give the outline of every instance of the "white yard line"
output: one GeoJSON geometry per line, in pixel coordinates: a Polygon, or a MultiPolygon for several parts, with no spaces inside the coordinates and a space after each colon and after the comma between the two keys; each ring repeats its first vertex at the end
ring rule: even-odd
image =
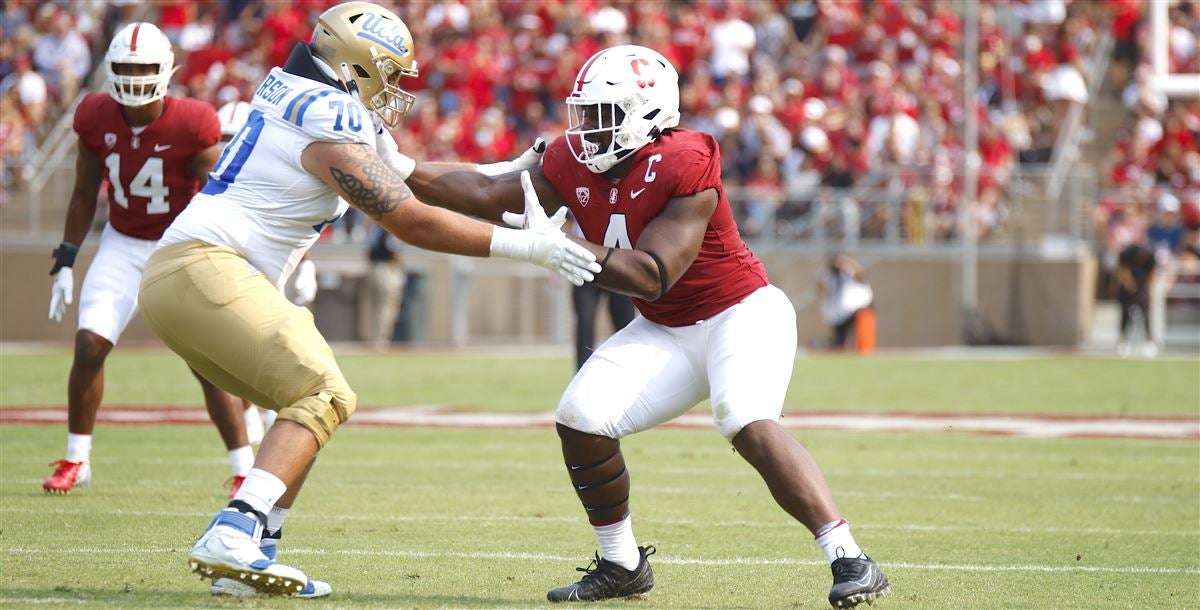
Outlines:
{"type": "MultiPolygon", "coordinates": [[[[829,467],[823,469],[826,475],[852,478],[871,477],[891,479],[998,479],[1002,480],[1021,479],[1075,481],[1147,482],[1151,481],[1194,483],[1198,481],[1194,474],[1169,475],[1146,473],[1133,474],[1105,472],[1033,472],[1026,470],[962,470],[948,471],[924,469],[907,470],[903,469],[868,468],[857,469],[829,467]]],[[[187,458],[93,457],[91,464],[109,466],[191,466],[224,465],[228,463],[228,458],[187,458]]],[[[699,467],[678,467],[654,468],[654,473],[660,475],[685,475],[711,478],[718,475],[734,477],[746,476],[749,467],[740,459],[699,467]]],[[[513,460],[509,459],[504,462],[510,468],[524,472],[540,471],[558,473],[562,471],[561,463],[513,460]]],[[[494,460],[457,459],[452,462],[436,463],[436,468],[450,471],[494,466],[494,460]]],[[[363,469],[380,467],[391,468],[397,464],[393,460],[347,459],[338,457],[337,462],[339,466],[363,469]]],[[[47,461],[42,457],[25,456],[12,458],[6,456],[5,464],[43,464],[47,461]]]]}
{"type": "MultiPolygon", "coordinates": [[[[1157,418],[1009,415],[888,414],[866,413],[822,413],[788,412],[780,421],[786,428],[869,431],[959,431],[1033,438],[1095,437],[1200,440],[1200,420],[1192,418],[1157,418]]],[[[347,425],[372,426],[478,428],[540,428],[554,426],[554,415],[550,412],[522,413],[494,413],[460,412],[428,406],[412,408],[364,408],[357,411],[347,425]]],[[[206,411],[196,408],[133,408],[107,407],[99,412],[99,421],[103,423],[147,424],[208,424],[206,411]]],[[[64,408],[0,408],[0,423],[63,423],[68,414],[64,408]]],[[[700,413],[688,413],[668,423],[666,427],[712,429],[711,416],[700,413]]]]}
{"type": "MultiPolygon", "coordinates": [[[[1173,568],[1146,566],[992,565],[887,562],[883,564],[887,569],[906,570],[988,572],[1088,572],[1134,574],[1200,574],[1200,568],[1173,568]]],[[[444,558],[561,561],[568,562],[581,560],[579,555],[564,556],[541,553],[491,552],[455,552],[412,550],[390,550],[290,548],[285,552],[289,555],[331,555],[408,558],[444,558]]],[[[0,553],[37,555],[43,554],[92,555],[107,556],[155,553],[172,554],[185,553],[187,548],[158,547],[62,548],[34,547],[0,547],[0,553]]],[[[808,560],[743,557],[715,559],[700,559],[655,555],[655,564],[676,565],[732,566],[738,565],[759,566],[827,566],[827,561],[808,560]]]]}
{"type": "MultiPolygon", "coordinates": [[[[982,528],[974,525],[900,524],[875,524],[868,522],[855,522],[854,528],[881,531],[963,532],[993,532],[1036,535],[1053,534],[1082,535],[1200,537],[1200,529],[1188,530],[1152,530],[1087,527],[1076,528],[1054,527],[1004,527],[982,528]]],[[[429,522],[484,523],[521,523],[526,524],[549,523],[581,523],[584,519],[578,515],[542,516],[514,516],[432,515],[355,515],[343,514],[338,516],[338,520],[365,521],[377,523],[425,523],[429,522]]],[[[680,526],[708,528],[769,529],[784,529],[800,526],[788,521],[719,520],[715,521],[662,518],[645,518],[644,523],[656,526],[680,526]]],[[[212,511],[155,511],[115,509],[104,514],[138,519],[148,517],[210,519],[212,511]]],[[[80,509],[10,508],[0,507],[0,513],[20,515],[39,515],[90,516],[95,514],[94,509],[80,509]]]]}

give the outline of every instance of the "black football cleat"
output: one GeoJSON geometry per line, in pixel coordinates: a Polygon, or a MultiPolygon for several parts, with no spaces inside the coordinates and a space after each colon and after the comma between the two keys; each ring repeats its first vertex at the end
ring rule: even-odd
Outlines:
{"type": "Polygon", "coordinates": [[[656,552],[655,546],[639,547],[640,560],[636,569],[628,570],[617,564],[601,558],[598,552],[590,564],[584,568],[575,569],[586,573],[578,582],[549,591],[546,598],[551,602],[568,602],[572,601],[589,602],[631,597],[641,597],[653,588],[654,580],[648,557],[656,552]]]}
{"type": "Polygon", "coordinates": [[[872,603],[889,592],[889,582],[886,576],[875,562],[865,555],[860,558],[838,558],[831,565],[834,582],[828,598],[831,605],[835,608],[852,608],[863,602],[872,603]]]}

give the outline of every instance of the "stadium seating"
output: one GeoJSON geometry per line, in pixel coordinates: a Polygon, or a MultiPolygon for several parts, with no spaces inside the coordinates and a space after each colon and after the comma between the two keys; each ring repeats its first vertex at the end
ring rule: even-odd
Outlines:
{"type": "MultiPolygon", "coordinates": [[[[1044,0],[1034,3],[983,2],[979,6],[979,95],[968,101],[963,98],[962,9],[945,0],[647,3],[622,0],[470,2],[447,0],[398,6],[415,38],[422,76],[409,86],[423,98],[396,134],[401,147],[417,158],[493,161],[519,153],[537,134],[557,134],[563,127],[563,100],[579,66],[595,49],[629,41],[661,49],[681,70],[684,124],[712,132],[721,140],[727,183],[747,235],[786,239],[832,236],[846,240],[891,238],[916,242],[944,240],[956,236],[955,216],[963,191],[961,126],[969,111],[981,118],[980,145],[984,163],[977,186],[980,238],[1003,235],[1012,196],[1012,176],[1019,163],[1036,164],[1050,160],[1063,108],[1088,100],[1084,71],[1092,57],[1098,35],[1114,11],[1102,3],[1044,0]]],[[[56,27],[89,43],[95,59],[108,33],[121,22],[136,18],[155,20],[174,41],[182,68],[174,81],[175,93],[220,103],[249,97],[267,67],[282,62],[294,40],[305,38],[313,16],[331,4],[328,0],[262,4],[246,2],[198,3],[174,0],[143,5],[121,2],[95,13],[68,14],[52,3],[22,4],[4,15],[5,40],[26,40],[32,49],[56,39],[56,27]]],[[[14,94],[0,131],[29,133],[22,150],[5,150],[6,168],[18,168],[43,132],[29,120],[37,111],[14,94]]],[[[40,66],[50,92],[49,124],[68,107],[72,90],[64,86],[57,67],[40,66]]],[[[18,46],[0,45],[0,80],[17,71],[18,46]]],[[[15,185],[20,173],[9,170],[6,184],[15,185]]]]}

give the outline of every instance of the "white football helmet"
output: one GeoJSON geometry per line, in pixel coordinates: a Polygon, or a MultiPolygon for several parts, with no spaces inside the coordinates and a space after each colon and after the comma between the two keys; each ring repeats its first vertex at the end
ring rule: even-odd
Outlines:
{"type": "Polygon", "coordinates": [[[348,2],[332,7],[321,14],[313,33],[311,46],[315,56],[325,61],[347,88],[350,93],[354,94],[390,128],[395,127],[401,117],[411,109],[416,97],[399,86],[401,77],[416,77],[418,73],[414,42],[408,28],[401,19],[389,10],[368,2],[348,2]]]}
{"type": "Polygon", "coordinates": [[[652,49],[634,45],[621,45],[602,50],[587,60],[578,74],[572,93],[566,99],[570,121],[566,136],[569,147],[576,159],[595,173],[603,173],[634,152],[655,140],[661,131],[678,125],[680,119],[678,73],[667,59],[652,49]]]}
{"type": "Polygon", "coordinates": [[[170,41],[155,25],[145,22],[134,22],[123,27],[114,37],[109,46],[104,60],[109,94],[119,103],[126,106],[143,106],[164,97],[167,93],[170,79],[175,70],[173,53],[170,41]],[[148,74],[133,75],[119,72],[116,66],[130,64],[154,66],[154,71],[148,74]]]}

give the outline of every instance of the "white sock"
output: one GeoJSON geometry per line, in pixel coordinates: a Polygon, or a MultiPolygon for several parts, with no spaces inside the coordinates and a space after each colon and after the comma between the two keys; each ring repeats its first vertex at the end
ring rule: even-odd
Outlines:
{"type": "Polygon", "coordinates": [[[852,535],[847,521],[843,519],[824,525],[818,532],[815,540],[824,552],[828,561],[832,563],[837,559],[845,557],[854,558],[863,557],[865,554],[855,541],[852,535]]]}
{"type": "Polygon", "coordinates": [[[633,534],[631,516],[627,515],[619,522],[603,526],[593,526],[601,548],[601,555],[604,559],[622,566],[628,570],[636,569],[640,561],[640,554],[638,550],[636,540],[633,534]]]}
{"type": "Polygon", "coordinates": [[[242,501],[248,504],[255,510],[263,514],[269,514],[277,501],[286,491],[286,486],[277,476],[257,468],[252,468],[247,475],[245,480],[233,500],[242,501]]]}
{"type": "Polygon", "coordinates": [[[281,529],[291,509],[282,508],[275,506],[267,515],[267,521],[266,528],[267,532],[273,534],[281,529]]]}
{"type": "Polygon", "coordinates": [[[249,473],[253,466],[254,460],[253,448],[249,445],[242,447],[229,451],[229,455],[233,476],[245,476],[249,473]]]}
{"type": "Polygon", "coordinates": [[[87,462],[90,458],[90,453],[92,446],[92,435],[88,434],[78,434],[68,433],[66,457],[65,460],[73,462],[87,462]]]}

